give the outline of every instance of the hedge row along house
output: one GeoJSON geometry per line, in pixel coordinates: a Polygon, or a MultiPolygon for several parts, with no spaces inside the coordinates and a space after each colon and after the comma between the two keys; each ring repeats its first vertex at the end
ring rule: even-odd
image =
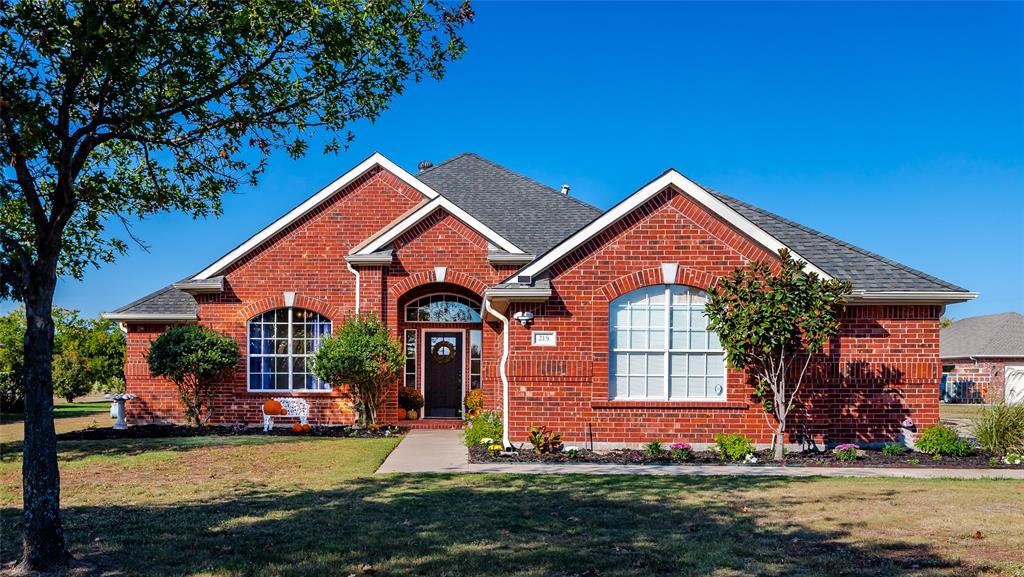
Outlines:
{"type": "Polygon", "coordinates": [[[322,336],[356,313],[375,313],[404,341],[407,358],[404,374],[380,414],[390,423],[401,419],[396,390],[402,384],[422,390],[426,419],[458,419],[466,391],[482,387],[487,408],[503,411],[509,440],[523,442],[530,425],[547,425],[569,442],[601,448],[634,445],[655,439],[710,443],[717,432],[741,432],[766,445],[772,434],[745,373],[727,368],[723,351],[702,310],[715,281],[754,259],[776,260],[779,248],[787,248],[820,275],[850,280],[854,287],[841,331],[815,363],[789,430],[789,442],[820,445],[893,441],[908,417],[920,428],[938,420],[939,320],[945,305],[975,298],[974,293],[703,187],[674,170],[665,171],[605,213],[575,198],[470,153],[433,165],[424,161],[415,176],[376,153],[208,267],[106,315],[123,323],[128,333],[127,388],[139,397],[128,405],[132,422],[179,421],[183,412],[171,383],[149,377],[144,354],[151,341],[171,323],[200,323],[238,340],[245,362],[218,386],[212,412],[216,422],[258,424],[261,404],[271,397],[298,396],[308,400],[313,424],[347,424],[355,420],[344,388],[317,381],[306,364],[322,336]]]}

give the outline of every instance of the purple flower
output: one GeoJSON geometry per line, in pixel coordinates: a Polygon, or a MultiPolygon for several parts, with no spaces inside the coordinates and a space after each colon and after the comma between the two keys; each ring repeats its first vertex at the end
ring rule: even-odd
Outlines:
{"type": "Polygon", "coordinates": [[[858,448],[856,444],[852,444],[848,443],[846,444],[842,444],[835,447],[835,450],[840,451],[852,450],[856,450],[858,448]]]}
{"type": "Polygon", "coordinates": [[[687,451],[692,450],[692,446],[687,443],[673,443],[670,447],[670,449],[675,450],[685,450],[687,451]]]}

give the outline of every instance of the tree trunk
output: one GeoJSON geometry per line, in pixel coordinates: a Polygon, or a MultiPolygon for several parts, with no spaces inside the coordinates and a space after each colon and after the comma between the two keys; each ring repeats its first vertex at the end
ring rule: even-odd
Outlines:
{"type": "Polygon", "coordinates": [[[24,441],[23,448],[23,553],[18,569],[29,571],[49,570],[67,563],[70,558],[65,546],[60,507],[60,485],[53,414],[52,360],[54,344],[54,325],[52,315],[52,303],[56,280],[56,255],[49,259],[41,254],[31,271],[31,280],[24,295],[27,323],[24,345],[25,395],[24,441]]]}
{"type": "Polygon", "coordinates": [[[785,434],[784,427],[780,426],[775,435],[774,452],[773,459],[776,461],[782,461],[784,457],[784,450],[785,434]]]}

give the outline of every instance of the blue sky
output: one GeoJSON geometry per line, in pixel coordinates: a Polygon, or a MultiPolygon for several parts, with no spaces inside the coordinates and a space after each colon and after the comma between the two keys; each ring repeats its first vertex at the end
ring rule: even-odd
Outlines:
{"type": "Polygon", "coordinates": [[[605,209],[671,166],[706,185],[983,294],[977,301],[949,307],[953,318],[1024,308],[1024,4],[877,3],[743,4],[492,3],[477,3],[477,19],[467,32],[469,51],[442,82],[412,86],[377,123],[356,125],[357,141],[341,156],[313,154],[299,161],[276,157],[260,185],[226,199],[221,219],[195,221],[180,215],[156,216],[134,229],[151,247],[149,254],[134,247],[130,254],[79,281],[61,280],[55,302],[90,315],[109,310],[201,269],[377,149],[412,172],[420,159],[440,160],[471,150],[552,186],[570,183],[573,195],[605,209]]]}

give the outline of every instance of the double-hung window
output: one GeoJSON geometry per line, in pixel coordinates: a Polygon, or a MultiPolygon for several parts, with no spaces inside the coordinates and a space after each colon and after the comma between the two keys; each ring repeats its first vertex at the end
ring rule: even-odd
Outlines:
{"type": "Polygon", "coordinates": [[[704,291],[683,285],[655,285],[630,292],[614,300],[609,306],[610,376],[609,396],[614,399],[651,400],[725,400],[725,355],[717,335],[707,328],[707,318],[703,312],[708,297],[704,291]]]}

